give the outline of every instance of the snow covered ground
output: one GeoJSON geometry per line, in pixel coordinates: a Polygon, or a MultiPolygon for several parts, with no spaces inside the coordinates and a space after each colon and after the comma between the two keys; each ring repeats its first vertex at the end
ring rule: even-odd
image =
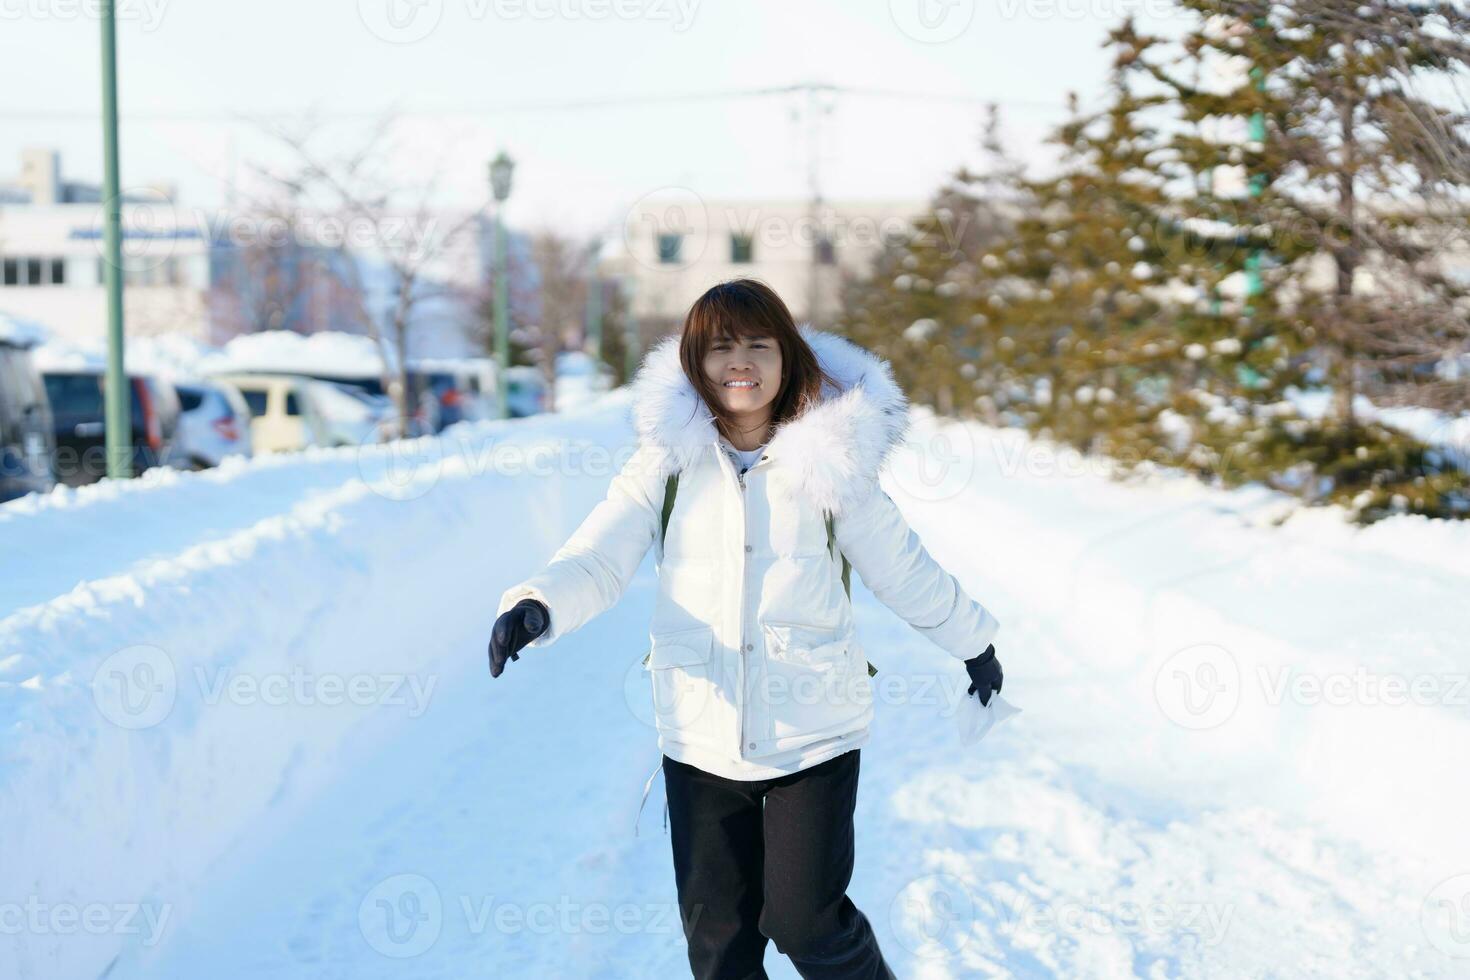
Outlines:
{"type": "MultiPolygon", "coordinates": [[[[483,650],[501,589],[539,566],[600,496],[632,438],[622,392],[584,410],[518,422],[461,426],[406,446],[326,451],[67,491],[0,507],[7,566],[0,583],[0,881],[0,977],[675,977],[687,973],[658,781],[633,835],[642,784],[658,760],[641,660],[653,586],[649,561],[619,606],[552,649],[527,654],[492,682],[483,650]]],[[[1269,492],[1217,492],[1176,477],[1116,485],[1092,461],[1057,455],[1019,433],[923,420],[885,483],[933,553],[1000,617],[1006,697],[1025,710],[970,750],[960,740],[964,671],[853,584],[879,706],[863,767],[853,899],[869,914],[900,977],[1458,977],[1470,974],[1470,780],[1470,528],[1403,516],[1358,530],[1325,509],[1294,514],[1269,492]]],[[[771,948],[772,976],[796,975],[771,948]]]]}

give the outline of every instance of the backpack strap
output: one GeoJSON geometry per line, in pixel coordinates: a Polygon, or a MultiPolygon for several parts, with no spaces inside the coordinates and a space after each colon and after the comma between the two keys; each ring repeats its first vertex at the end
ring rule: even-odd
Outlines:
{"type": "Polygon", "coordinates": [[[661,516],[660,539],[661,546],[666,536],[667,530],[677,493],[679,474],[676,472],[669,475],[666,480],[664,497],[661,516]]]}
{"type": "MultiPolygon", "coordinates": [[[[825,519],[829,555],[836,551],[835,525],[835,516],[830,512],[826,512],[825,519]]],[[[842,566],[841,577],[845,592],[850,604],[851,600],[850,578],[851,564],[845,555],[838,550],[837,554],[841,556],[842,566]]],[[[867,667],[868,674],[871,678],[879,671],[869,660],[867,667]]]]}

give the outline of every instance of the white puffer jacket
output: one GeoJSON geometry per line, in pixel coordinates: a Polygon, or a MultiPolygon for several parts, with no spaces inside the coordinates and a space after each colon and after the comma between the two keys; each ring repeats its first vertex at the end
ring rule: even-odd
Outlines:
{"type": "Polygon", "coordinates": [[[822,401],[780,427],[742,481],[721,445],[711,414],[681,371],[676,335],[650,350],[634,382],[634,417],[640,445],[601,501],[540,573],[504,592],[498,614],[530,596],[550,609],[550,628],[530,646],[548,646],[616,603],[650,547],[658,548],[667,475],[679,472],[674,508],[656,561],[659,581],[646,668],[651,674],[659,747],[668,756],[728,778],[763,778],[803,769],[865,742],[873,711],[867,662],[841,578],[843,554],[874,594],[923,635],[961,661],[981,654],[997,635],[999,622],[932,559],[877,480],[881,466],[903,438],[908,423],[907,402],[886,363],[843,338],[802,325],[801,332],[841,391],[827,388],[822,401]],[[827,513],[832,513],[838,552],[828,552],[827,513]]]}

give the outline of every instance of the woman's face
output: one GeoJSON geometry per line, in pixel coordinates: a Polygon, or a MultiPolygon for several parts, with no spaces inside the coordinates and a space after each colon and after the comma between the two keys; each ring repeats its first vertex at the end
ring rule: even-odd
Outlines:
{"type": "Polygon", "coordinates": [[[703,368],[707,377],[721,393],[722,407],[736,417],[758,423],[769,416],[772,404],[779,393],[782,379],[782,357],[778,343],[771,337],[754,336],[740,338],[718,337],[709,345],[703,360],[703,368]]]}

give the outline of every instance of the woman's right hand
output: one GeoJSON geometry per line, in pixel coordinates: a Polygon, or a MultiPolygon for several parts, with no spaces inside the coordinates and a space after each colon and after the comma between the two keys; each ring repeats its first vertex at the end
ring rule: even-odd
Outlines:
{"type": "Polygon", "coordinates": [[[523,599],[497,619],[493,627],[489,647],[490,672],[492,677],[499,677],[508,660],[519,660],[518,651],[543,634],[549,626],[549,612],[543,604],[533,599],[523,599]]]}

